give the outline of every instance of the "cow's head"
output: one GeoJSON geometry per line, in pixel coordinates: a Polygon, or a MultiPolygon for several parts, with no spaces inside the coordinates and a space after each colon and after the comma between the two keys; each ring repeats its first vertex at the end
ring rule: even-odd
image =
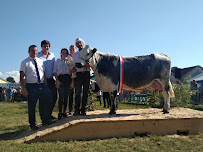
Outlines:
{"type": "Polygon", "coordinates": [[[80,57],[78,61],[78,62],[82,64],[80,66],[78,63],[78,66],[76,64],[77,67],[82,66],[84,66],[86,63],[87,62],[89,61],[97,50],[95,47],[94,49],[92,48],[88,45],[86,45],[83,49],[79,51],[79,55],[80,57]]]}

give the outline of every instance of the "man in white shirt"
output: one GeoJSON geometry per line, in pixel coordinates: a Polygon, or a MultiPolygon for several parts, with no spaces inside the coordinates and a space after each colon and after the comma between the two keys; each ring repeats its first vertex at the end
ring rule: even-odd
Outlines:
{"type": "Polygon", "coordinates": [[[35,130],[38,129],[35,122],[35,109],[37,102],[38,99],[39,101],[39,109],[40,115],[42,122],[43,125],[51,124],[53,122],[51,119],[51,110],[50,106],[46,106],[52,104],[52,99],[50,91],[46,85],[46,77],[44,73],[45,70],[43,62],[41,59],[37,58],[38,51],[36,46],[32,44],[29,48],[28,52],[30,56],[21,62],[20,71],[20,82],[22,90],[22,95],[26,97],[28,97],[28,109],[29,121],[31,130],[35,130]],[[26,86],[25,88],[25,84],[26,82],[26,86]]]}
{"type": "MultiPolygon", "coordinates": [[[[43,40],[41,43],[41,45],[42,51],[38,53],[38,54],[37,58],[38,57],[43,60],[45,68],[45,72],[47,80],[47,85],[50,90],[52,95],[53,103],[52,105],[48,105],[51,106],[52,111],[53,111],[57,98],[57,90],[55,84],[55,80],[53,78],[53,70],[55,59],[55,55],[51,52],[49,51],[50,47],[50,42],[47,40],[43,40]]],[[[53,115],[52,118],[54,119],[53,115]]]]}
{"type": "Polygon", "coordinates": [[[77,49],[80,50],[73,54],[73,72],[76,72],[77,77],[74,79],[75,89],[76,94],[75,97],[75,111],[73,115],[86,115],[86,108],[88,95],[90,80],[90,66],[88,62],[86,63],[85,67],[76,67],[76,64],[79,58],[79,51],[83,49],[85,43],[81,38],[77,38],[75,42],[77,49]],[[83,89],[82,104],[82,106],[80,110],[81,96],[81,89],[83,89]]]}

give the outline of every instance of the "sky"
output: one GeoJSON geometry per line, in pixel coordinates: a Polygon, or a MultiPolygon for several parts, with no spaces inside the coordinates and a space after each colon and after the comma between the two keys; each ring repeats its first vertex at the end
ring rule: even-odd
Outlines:
{"type": "Polygon", "coordinates": [[[33,44],[37,45],[38,51],[42,51],[40,45],[42,40],[49,40],[51,44],[50,52],[55,54],[56,59],[60,57],[60,52],[61,48],[66,48],[75,43],[75,39],[79,37],[83,39],[87,44],[101,52],[114,54],[124,56],[133,56],[150,54],[155,53],[166,53],[171,59],[172,67],[176,66],[180,68],[184,68],[198,65],[203,66],[203,6],[203,0],[57,0],[6,0],[0,0],[0,78],[6,79],[7,77],[12,76],[19,83],[19,72],[21,61],[28,57],[28,47],[33,44]]]}

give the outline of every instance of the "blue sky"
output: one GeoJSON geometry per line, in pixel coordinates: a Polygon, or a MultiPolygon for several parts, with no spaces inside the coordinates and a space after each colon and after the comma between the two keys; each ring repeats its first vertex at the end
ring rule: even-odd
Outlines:
{"type": "Polygon", "coordinates": [[[203,8],[203,0],[101,0],[57,0],[35,0],[31,1],[27,0],[0,0],[0,50],[1,54],[0,59],[0,77],[5,79],[9,76],[13,76],[18,83],[19,81],[19,70],[21,61],[28,56],[28,47],[33,44],[38,45],[38,51],[41,51],[40,43],[43,39],[51,41],[50,51],[54,53],[57,59],[60,57],[60,52],[61,48],[68,48],[73,43],[77,37],[81,37],[87,44],[101,52],[115,54],[125,56],[129,56],[142,55],[154,53],[165,53],[171,58],[172,66],[176,66],[182,68],[198,65],[203,66],[203,8]]]}

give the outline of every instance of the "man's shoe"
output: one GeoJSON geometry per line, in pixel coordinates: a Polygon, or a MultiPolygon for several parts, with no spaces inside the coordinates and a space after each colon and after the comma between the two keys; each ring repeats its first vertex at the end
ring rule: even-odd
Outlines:
{"type": "Polygon", "coordinates": [[[48,121],[44,122],[42,122],[42,125],[49,125],[55,122],[54,120],[50,119],[48,121]]]}
{"type": "Polygon", "coordinates": [[[32,130],[36,130],[40,128],[36,126],[36,125],[34,126],[30,126],[31,131],[32,130]]]}
{"type": "Polygon", "coordinates": [[[65,118],[67,117],[67,113],[63,113],[62,115],[64,119],[65,118]]]}
{"type": "Polygon", "coordinates": [[[56,118],[55,117],[51,115],[51,119],[58,119],[56,118]]]}
{"type": "Polygon", "coordinates": [[[85,116],[86,114],[86,112],[81,112],[81,115],[85,116]]]}
{"type": "Polygon", "coordinates": [[[73,114],[73,116],[76,116],[81,114],[77,111],[76,110],[73,114]]]}
{"type": "Polygon", "coordinates": [[[112,111],[112,109],[109,113],[109,115],[117,114],[116,113],[116,111],[112,111]]]}
{"type": "Polygon", "coordinates": [[[62,113],[59,113],[58,116],[58,120],[62,119],[62,113]]]}

